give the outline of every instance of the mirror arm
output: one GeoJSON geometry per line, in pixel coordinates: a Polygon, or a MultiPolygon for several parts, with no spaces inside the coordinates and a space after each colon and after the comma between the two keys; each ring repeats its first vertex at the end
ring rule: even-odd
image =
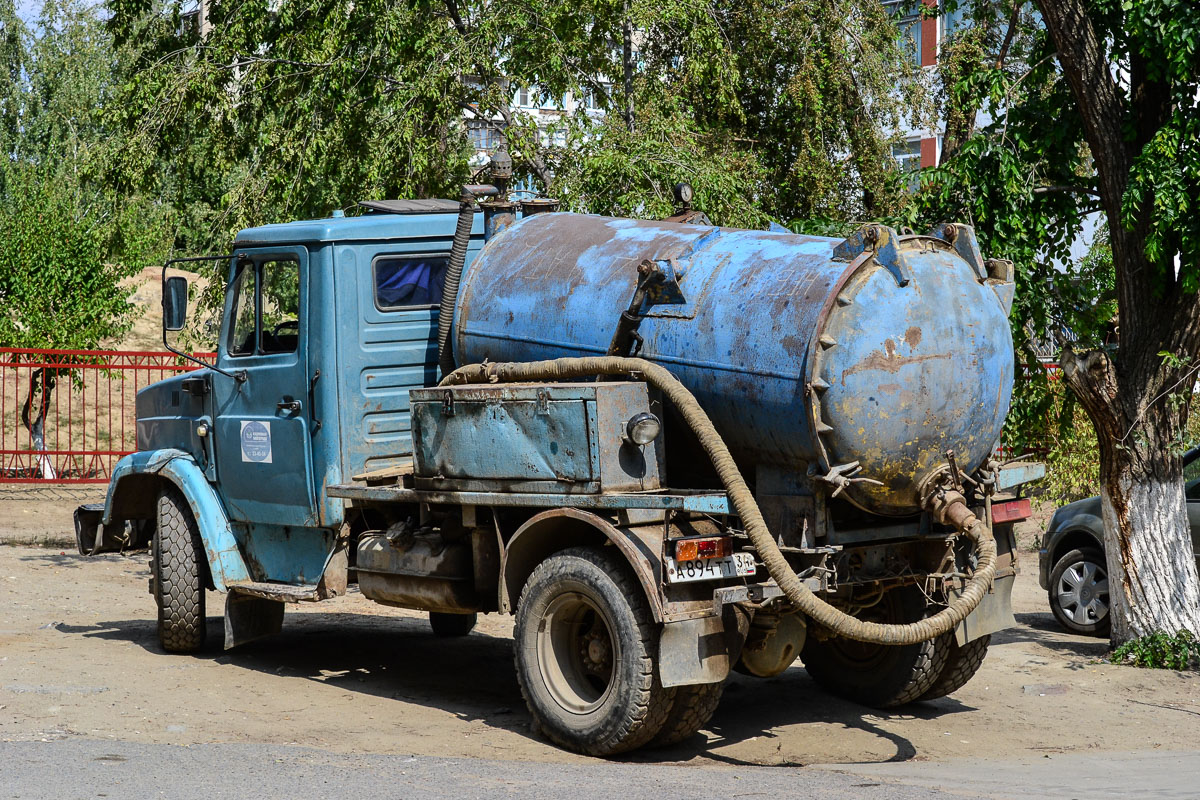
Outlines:
{"type": "MultiPolygon", "coordinates": [[[[170,352],[187,360],[208,368],[218,373],[235,380],[240,384],[247,380],[247,374],[245,370],[240,370],[236,372],[231,372],[197,358],[174,347],[167,340],[167,329],[164,319],[163,330],[163,345],[170,352]]],[[[165,287],[167,269],[174,264],[213,261],[230,261],[234,255],[225,255],[223,256],[208,256],[172,259],[165,262],[162,268],[161,284],[165,287]]]]}

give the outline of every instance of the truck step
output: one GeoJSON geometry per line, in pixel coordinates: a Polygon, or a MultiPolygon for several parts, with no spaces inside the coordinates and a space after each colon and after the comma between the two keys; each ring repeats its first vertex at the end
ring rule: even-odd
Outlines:
{"type": "Polygon", "coordinates": [[[270,600],[295,603],[302,602],[315,602],[321,599],[318,593],[318,588],[316,584],[306,585],[292,585],[262,582],[244,582],[230,585],[228,590],[232,593],[252,596],[270,600]]]}

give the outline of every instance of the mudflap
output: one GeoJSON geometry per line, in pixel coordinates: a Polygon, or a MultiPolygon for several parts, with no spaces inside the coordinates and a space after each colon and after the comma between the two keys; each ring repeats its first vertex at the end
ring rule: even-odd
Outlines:
{"type": "Polygon", "coordinates": [[[89,556],[109,552],[119,552],[145,545],[137,540],[136,531],[123,520],[101,525],[105,504],[87,504],[77,507],[74,513],[74,521],[77,545],[80,555],[89,556]]]}
{"type": "Polygon", "coordinates": [[[1012,610],[1011,595],[1016,576],[1010,575],[996,578],[990,591],[985,595],[980,603],[955,629],[955,637],[960,647],[980,637],[1017,625],[1012,610]]]}
{"type": "Polygon", "coordinates": [[[277,633],[281,631],[284,614],[284,603],[277,601],[232,592],[227,595],[224,620],[225,638],[225,650],[277,633]]]}
{"type": "Polygon", "coordinates": [[[663,625],[659,645],[659,658],[658,665],[661,684],[666,687],[716,683],[723,681],[739,658],[749,627],[751,613],[735,603],[723,607],[721,616],[711,616],[668,622],[663,625]]]}

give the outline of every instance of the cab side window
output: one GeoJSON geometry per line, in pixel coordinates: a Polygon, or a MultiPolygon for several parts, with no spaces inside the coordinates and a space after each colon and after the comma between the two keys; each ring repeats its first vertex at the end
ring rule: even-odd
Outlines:
{"type": "Polygon", "coordinates": [[[284,259],[259,262],[242,262],[232,288],[234,297],[233,318],[228,345],[230,355],[235,356],[274,354],[295,352],[298,345],[300,322],[299,316],[300,282],[299,262],[293,260],[284,259]]]}
{"type": "Polygon", "coordinates": [[[408,308],[426,308],[440,305],[449,257],[445,254],[413,256],[382,256],[375,259],[373,265],[376,307],[380,310],[387,311],[408,308]]]}
{"type": "Polygon", "coordinates": [[[296,351],[299,337],[299,306],[300,287],[298,262],[289,260],[265,261],[259,265],[261,280],[261,352],[266,353],[288,353],[296,351]]]}
{"type": "Polygon", "coordinates": [[[253,354],[256,346],[256,304],[257,290],[256,270],[251,262],[243,262],[234,282],[233,293],[235,298],[232,313],[233,324],[231,328],[229,347],[229,355],[240,356],[253,354]]]}

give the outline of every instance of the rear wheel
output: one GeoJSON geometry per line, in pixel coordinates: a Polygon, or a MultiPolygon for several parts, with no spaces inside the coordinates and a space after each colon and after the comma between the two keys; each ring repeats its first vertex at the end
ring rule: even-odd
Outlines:
{"type": "Polygon", "coordinates": [[[547,738],[568,749],[599,756],[618,754],[645,745],[664,727],[677,692],[661,686],[655,665],[659,633],[639,584],[622,558],[597,548],[573,548],[550,557],[534,570],[522,592],[516,615],[515,642],[516,670],[522,693],[538,728],[547,738]]]}
{"type": "Polygon", "coordinates": [[[690,737],[708,724],[719,705],[725,686],[724,682],[686,686],[678,687],[675,691],[675,698],[663,727],[649,743],[650,747],[666,747],[680,742],[690,737]]]}
{"type": "MultiPolygon", "coordinates": [[[[945,637],[912,645],[890,646],[860,642],[840,637],[821,640],[811,634],[807,639],[801,658],[807,671],[817,683],[833,693],[864,705],[879,708],[891,708],[915,701],[931,688],[943,670],[949,650],[942,642],[945,637]]],[[[903,624],[919,620],[925,613],[924,596],[914,587],[904,587],[886,593],[878,604],[866,610],[861,619],[888,624],[903,624]]]]}
{"type": "Polygon", "coordinates": [[[923,701],[936,699],[951,694],[964,686],[975,674],[983,663],[990,643],[990,634],[971,641],[964,646],[959,646],[952,633],[939,640],[948,650],[946,661],[942,671],[931,687],[924,692],[918,699],[923,701]]]}
{"type": "Polygon", "coordinates": [[[1110,629],[1108,576],[1105,555],[1100,549],[1087,547],[1070,551],[1059,560],[1051,572],[1048,591],[1051,610],[1058,621],[1070,631],[1086,635],[1108,636],[1110,629]]]}
{"type": "Polygon", "coordinates": [[[430,612],[429,621],[433,632],[437,637],[452,638],[466,636],[473,630],[477,621],[477,614],[473,613],[462,614],[458,613],[430,612]]]}
{"type": "Polygon", "coordinates": [[[206,631],[204,583],[200,559],[203,549],[197,524],[187,503],[177,489],[171,488],[160,492],[157,505],[157,524],[153,537],[153,561],[155,596],[158,607],[158,638],[163,649],[169,652],[194,652],[203,647],[206,631]]]}

